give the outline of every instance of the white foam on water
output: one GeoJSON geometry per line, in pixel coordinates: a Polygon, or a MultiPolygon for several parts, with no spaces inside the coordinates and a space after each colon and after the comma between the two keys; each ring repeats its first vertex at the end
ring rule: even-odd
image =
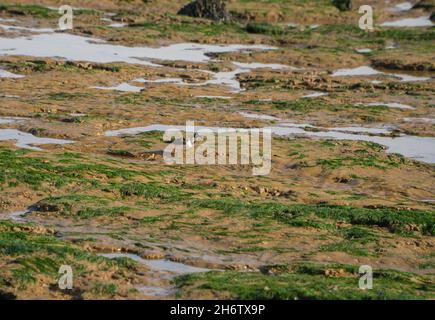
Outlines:
{"type": "MultiPolygon", "coordinates": [[[[435,163],[435,138],[403,135],[398,137],[375,136],[378,134],[386,134],[390,133],[387,129],[381,128],[348,127],[340,128],[318,128],[320,131],[308,131],[303,128],[309,127],[316,128],[307,124],[282,123],[278,125],[266,127],[266,129],[270,129],[274,135],[283,136],[289,136],[300,135],[314,138],[340,140],[361,141],[374,142],[386,146],[388,153],[396,153],[409,158],[428,163],[435,163]],[[360,134],[356,132],[373,134],[374,135],[360,134]]],[[[139,127],[108,131],[104,134],[108,137],[139,134],[144,132],[155,131],[178,130],[183,131],[187,130],[185,126],[176,126],[168,125],[155,124],[145,127],[139,127]]],[[[213,127],[195,126],[195,130],[208,129],[214,132],[236,132],[247,129],[239,128],[225,128],[213,127]]]]}
{"type": "Polygon", "coordinates": [[[359,67],[346,69],[340,69],[334,72],[331,76],[334,77],[360,76],[367,76],[382,75],[397,78],[401,80],[399,81],[406,82],[423,81],[427,81],[431,79],[430,77],[422,77],[404,74],[389,73],[385,73],[368,66],[363,66],[359,67]]]}
{"type": "Polygon", "coordinates": [[[123,92],[141,92],[144,88],[131,85],[127,83],[122,83],[117,86],[109,87],[96,86],[92,87],[91,88],[103,90],[120,91],[123,92]]]}
{"type": "Polygon", "coordinates": [[[16,20],[17,19],[9,18],[0,18],[0,22],[15,22],[16,20]]]}
{"type": "Polygon", "coordinates": [[[435,203],[435,199],[421,199],[423,200],[418,200],[418,201],[426,203],[435,203]]]}
{"type": "Polygon", "coordinates": [[[14,78],[16,79],[25,77],[23,76],[25,75],[20,75],[12,73],[2,69],[0,69],[0,78],[14,78]]]}
{"type": "Polygon", "coordinates": [[[265,120],[278,121],[282,119],[272,116],[268,115],[251,113],[245,112],[239,112],[239,114],[246,118],[253,119],[265,120]]]}
{"type": "MultiPolygon", "coordinates": [[[[154,124],[149,126],[141,127],[136,127],[105,131],[105,135],[108,137],[113,137],[129,135],[134,135],[146,132],[154,131],[158,131],[175,130],[185,131],[186,127],[179,125],[172,125],[154,124]]],[[[239,129],[228,128],[218,127],[195,126],[195,130],[207,129],[216,132],[219,130],[228,131],[237,130],[241,130],[239,129]]]]}
{"type": "Polygon", "coordinates": [[[11,220],[17,222],[26,222],[25,216],[30,212],[26,210],[24,211],[19,211],[5,214],[7,215],[5,216],[2,215],[4,214],[0,214],[0,220],[11,220]]]}
{"type": "Polygon", "coordinates": [[[5,124],[10,124],[20,122],[26,120],[26,118],[16,117],[0,117],[0,125],[5,124]]]}
{"type": "Polygon", "coordinates": [[[416,109],[412,106],[408,105],[394,102],[390,103],[378,102],[371,102],[373,103],[368,103],[360,104],[358,105],[373,106],[385,106],[391,108],[402,109],[406,109],[411,110],[416,109]]]}
{"type": "Polygon", "coordinates": [[[411,2],[404,2],[396,5],[392,8],[390,10],[394,12],[401,12],[408,11],[412,9],[413,5],[411,2]]]}
{"type": "Polygon", "coordinates": [[[8,31],[27,31],[35,33],[51,33],[55,32],[55,30],[51,28],[33,28],[17,26],[13,26],[0,24],[0,28],[1,28],[8,31]]]}
{"type": "Polygon", "coordinates": [[[115,137],[127,135],[134,135],[146,132],[155,131],[165,131],[170,129],[179,130],[184,130],[186,126],[166,125],[154,124],[149,126],[141,127],[136,127],[113,130],[110,130],[105,132],[105,136],[110,137],[115,137]]]}
{"type": "Polygon", "coordinates": [[[426,123],[435,124],[435,119],[431,118],[404,118],[403,120],[406,122],[424,123],[426,123]]]}
{"type": "Polygon", "coordinates": [[[19,212],[14,212],[8,215],[8,218],[13,221],[20,222],[24,222],[26,221],[25,216],[27,213],[28,215],[28,211],[17,211],[19,212]]]}
{"type": "Polygon", "coordinates": [[[239,92],[243,91],[241,87],[240,83],[237,79],[237,76],[244,73],[248,73],[255,69],[267,69],[280,70],[289,69],[293,68],[288,66],[277,64],[249,63],[242,63],[234,62],[233,64],[238,68],[232,71],[218,72],[213,72],[202,70],[204,73],[211,74],[213,78],[200,83],[188,83],[179,78],[166,78],[154,80],[147,80],[142,78],[134,79],[133,82],[150,83],[171,83],[179,85],[192,86],[222,85],[230,88],[232,92],[239,92]]]}
{"type": "Polygon", "coordinates": [[[364,48],[360,49],[356,49],[355,51],[359,53],[365,54],[367,53],[371,53],[372,51],[371,49],[367,48],[364,48]]]}
{"type": "Polygon", "coordinates": [[[16,141],[15,145],[20,148],[30,149],[35,150],[43,150],[39,148],[31,145],[56,144],[69,144],[75,142],[70,140],[47,138],[43,138],[37,137],[29,133],[25,133],[18,130],[12,129],[0,129],[0,141],[12,140],[16,141]]]}
{"type": "Polygon", "coordinates": [[[287,70],[289,69],[294,70],[298,69],[296,68],[285,65],[279,64],[250,63],[246,63],[234,62],[232,63],[238,68],[232,71],[212,73],[214,79],[208,80],[201,84],[196,85],[223,85],[228,87],[232,89],[232,92],[240,92],[244,90],[241,87],[240,83],[237,79],[237,76],[244,73],[248,73],[255,69],[262,69],[283,70],[287,70]]]}
{"type": "Polygon", "coordinates": [[[109,27],[116,28],[122,28],[128,26],[128,24],[124,23],[113,23],[109,25],[109,27]]]}
{"type": "Polygon", "coordinates": [[[127,253],[111,253],[107,254],[99,254],[99,255],[110,259],[119,258],[129,258],[135,261],[145,265],[153,269],[169,272],[180,274],[190,273],[207,272],[211,269],[201,268],[195,267],[181,263],[175,262],[169,260],[159,259],[153,260],[155,259],[144,259],[138,255],[127,253]]]}
{"type": "Polygon", "coordinates": [[[117,14],[113,14],[111,15],[106,13],[105,16],[107,16],[102,18],[99,20],[111,23],[107,26],[115,28],[120,28],[128,26],[128,24],[126,23],[122,23],[116,22],[110,18],[108,17],[113,16],[117,14]]]}
{"type": "MultiPolygon", "coordinates": [[[[200,70],[203,72],[212,75],[212,79],[199,83],[189,83],[180,78],[164,78],[152,80],[141,78],[137,78],[131,81],[133,82],[144,83],[159,83],[163,84],[168,83],[186,86],[196,86],[219,85],[230,87],[231,91],[237,93],[243,91],[239,82],[236,77],[241,74],[250,72],[255,69],[263,69],[283,70],[290,69],[295,70],[296,68],[284,65],[278,64],[250,63],[244,63],[234,62],[233,64],[237,67],[235,70],[222,72],[213,72],[205,70],[200,70]]],[[[126,83],[123,83],[115,87],[92,87],[97,89],[114,90],[136,92],[136,87],[132,87],[126,83]]]]}
{"type": "Polygon", "coordinates": [[[368,66],[362,66],[360,67],[344,69],[340,69],[336,71],[331,75],[332,77],[349,76],[369,76],[382,74],[381,72],[372,68],[368,66]]]}
{"type": "Polygon", "coordinates": [[[434,23],[430,20],[430,16],[421,16],[423,17],[413,18],[406,18],[395,21],[391,21],[382,23],[380,26],[387,27],[430,27],[434,25],[434,23]]]}
{"type": "Polygon", "coordinates": [[[88,114],[80,113],[71,113],[68,115],[75,117],[83,117],[87,115],[88,114]]]}
{"type": "Polygon", "coordinates": [[[430,77],[421,77],[409,75],[403,74],[387,74],[387,75],[401,79],[402,82],[408,82],[423,81],[427,81],[431,79],[430,77]]]}
{"type": "Polygon", "coordinates": [[[192,62],[208,62],[211,58],[206,54],[213,53],[219,53],[232,52],[244,50],[270,50],[275,49],[274,47],[259,45],[228,45],[224,46],[189,43],[180,43],[158,48],[146,47],[128,47],[120,45],[109,44],[103,40],[74,35],[66,33],[54,33],[50,34],[39,34],[28,37],[6,38],[0,38],[0,55],[21,55],[37,57],[43,57],[62,58],[74,61],[86,61],[100,63],[122,62],[155,66],[160,66],[145,60],[147,59],[160,60],[169,60],[173,61],[180,60],[192,62]]]}
{"type": "Polygon", "coordinates": [[[429,137],[406,136],[402,136],[394,138],[363,135],[337,132],[306,132],[305,135],[312,137],[325,138],[329,138],[337,140],[341,140],[364,141],[377,143],[386,146],[388,153],[396,153],[406,157],[428,163],[435,163],[435,138],[429,137]]]}
{"type": "Polygon", "coordinates": [[[233,92],[238,92],[242,91],[242,89],[240,83],[236,78],[237,76],[241,74],[250,72],[250,69],[242,69],[240,68],[233,71],[225,72],[219,72],[214,74],[213,79],[209,80],[208,80],[201,85],[223,85],[228,87],[232,89],[233,92]]]}
{"type": "Polygon", "coordinates": [[[302,98],[315,98],[324,96],[328,96],[328,93],[322,92],[313,92],[313,93],[302,96],[302,98]]]}
{"type": "Polygon", "coordinates": [[[317,132],[294,128],[289,128],[287,131],[286,128],[270,127],[273,133],[282,136],[301,135],[318,138],[340,140],[363,141],[378,143],[387,147],[387,153],[396,153],[405,157],[428,163],[435,163],[435,138],[427,137],[409,136],[405,135],[398,137],[384,137],[380,136],[359,134],[344,132],[338,132],[337,128],[333,128],[335,131],[321,131],[317,132]]]}

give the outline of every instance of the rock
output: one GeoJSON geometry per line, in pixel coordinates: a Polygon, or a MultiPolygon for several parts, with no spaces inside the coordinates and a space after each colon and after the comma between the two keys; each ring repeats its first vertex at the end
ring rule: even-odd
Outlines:
{"type": "Polygon", "coordinates": [[[57,205],[56,204],[52,204],[45,202],[43,200],[33,205],[29,208],[31,211],[46,212],[56,212],[60,211],[61,208],[57,205]]]}
{"type": "Polygon", "coordinates": [[[352,181],[352,178],[347,176],[337,176],[332,179],[337,183],[341,183],[346,184],[352,181]]]}
{"type": "Polygon", "coordinates": [[[433,9],[434,7],[435,9],[435,2],[432,0],[422,0],[418,2],[411,8],[414,9],[419,9],[428,10],[428,11],[433,9]]]}
{"type": "Polygon", "coordinates": [[[225,2],[222,0],[195,0],[185,6],[179,10],[178,14],[185,15],[193,17],[204,18],[213,20],[218,21],[230,21],[230,15],[226,8],[225,2]]]}
{"type": "Polygon", "coordinates": [[[277,23],[283,20],[284,19],[284,15],[281,11],[276,8],[272,8],[266,15],[266,19],[268,23],[277,23]]]}
{"type": "Polygon", "coordinates": [[[68,123],[74,123],[81,122],[80,119],[74,117],[70,117],[68,118],[63,118],[62,117],[61,122],[68,123]]]}
{"type": "Polygon", "coordinates": [[[348,11],[352,9],[352,1],[350,0],[333,0],[333,5],[339,9],[341,11],[348,11]]]}
{"type": "Polygon", "coordinates": [[[343,269],[326,269],[324,272],[325,276],[330,277],[342,277],[346,276],[346,271],[343,269]]]}
{"type": "Polygon", "coordinates": [[[265,193],[266,191],[266,189],[262,187],[256,186],[253,188],[256,193],[260,194],[260,195],[265,193]]]}
{"type": "Polygon", "coordinates": [[[433,22],[435,22],[435,12],[433,12],[430,17],[430,20],[433,22]]]}

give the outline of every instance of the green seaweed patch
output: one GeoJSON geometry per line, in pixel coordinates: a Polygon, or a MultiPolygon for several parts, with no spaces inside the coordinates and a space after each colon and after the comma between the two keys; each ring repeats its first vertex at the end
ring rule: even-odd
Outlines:
{"type": "MultiPolygon", "coordinates": [[[[48,230],[43,230],[30,224],[18,224],[6,221],[0,221],[0,256],[2,261],[11,260],[13,261],[8,268],[1,268],[0,273],[0,279],[8,279],[9,283],[5,289],[12,288],[25,289],[28,285],[36,283],[38,277],[43,275],[51,277],[53,284],[59,276],[58,271],[61,265],[71,265],[75,271],[74,276],[78,278],[90,272],[85,265],[90,264],[95,265],[97,270],[104,270],[112,267],[127,268],[125,264],[116,260],[112,260],[101,257],[85,251],[76,245],[56,238],[53,233],[48,230]]],[[[0,280],[0,291],[5,286],[0,280]]],[[[134,266],[130,265],[128,267],[131,268],[134,266]]]]}
{"type": "Polygon", "coordinates": [[[397,156],[392,156],[388,155],[385,159],[374,155],[368,155],[350,156],[346,156],[328,159],[321,159],[317,160],[317,164],[321,166],[325,169],[336,169],[346,167],[355,167],[355,166],[381,169],[385,170],[389,167],[398,167],[401,165],[406,163],[406,158],[397,156]]]}
{"type": "Polygon", "coordinates": [[[261,23],[248,23],[246,26],[246,30],[248,33],[259,34],[273,35],[275,36],[284,35],[290,32],[291,28],[287,26],[283,26],[275,24],[261,23]]]}
{"type": "Polygon", "coordinates": [[[361,290],[358,285],[359,279],[356,267],[344,265],[322,265],[301,264],[290,266],[272,266],[267,271],[280,269],[278,273],[246,272],[237,272],[233,271],[200,273],[183,275],[176,278],[175,282],[178,288],[177,297],[182,298],[189,298],[197,294],[203,294],[212,293],[223,298],[249,300],[263,299],[268,300],[327,300],[336,299],[345,300],[354,299],[358,300],[423,299],[433,299],[435,289],[430,277],[408,273],[389,270],[374,270],[373,290],[361,290]]]}
{"type": "Polygon", "coordinates": [[[416,233],[431,235],[435,235],[435,212],[430,211],[410,210],[404,210],[389,208],[363,208],[325,204],[313,205],[298,204],[290,205],[275,203],[270,203],[248,202],[232,198],[225,199],[197,199],[189,201],[189,206],[197,210],[206,208],[220,211],[227,215],[231,215],[246,214],[255,219],[273,219],[285,224],[297,227],[313,227],[322,229],[333,230],[336,228],[336,222],[339,221],[362,226],[373,226],[385,228],[391,232],[400,234],[409,235],[416,233]]]}
{"type": "Polygon", "coordinates": [[[0,12],[5,11],[11,14],[20,15],[29,15],[42,18],[48,18],[59,17],[59,15],[56,11],[49,8],[37,5],[17,4],[12,5],[6,4],[0,4],[0,12]]]}
{"type": "Polygon", "coordinates": [[[112,296],[116,295],[118,289],[116,284],[112,283],[108,283],[96,282],[91,284],[91,286],[90,291],[94,294],[98,296],[112,296]]]}
{"type": "Polygon", "coordinates": [[[324,245],[320,247],[320,251],[327,252],[332,252],[336,251],[343,252],[356,256],[376,256],[377,254],[375,249],[379,247],[378,244],[379,237],[374,231],[364,227],[356,226],[351,226],[353,227],[339,229],[336,233],[343,238],[342,240],[329,244],[324,245]]]}
{"type": "Polygon", "coordinates": [[[151,148],[155,143],[159,142],[163,142],[163,136],[161,131],[153,130],[155,131],[152,131],[146,132],[131,136],[126,136],[122,138],[128,143],[133,144],[134,144],[147,149],[151,148]]]}
{"type": "MultiPolygon", "coordinates": [[[[11,14],[20,15],[29,15],[34,17],[45,18],[57,18],[61,16],[56,9],[52,9],[48,7],[38,5],[28,4],[0,4],[0,12],[4,11],[11,14]]],[[[100,14],[96,10],[83,8],[79,8],[77,9],[73,8],[74,15],[89,14],[100,14]]]]}
{"type": "MultiPolygon", "coordinates": [[[[321,109],[324,109],[337,112],[338,111],[347,111],[357,109],[362,109],[369,112],[374,111],[378,112],[387,111],[388,107],[383,106],[379,106],[374,107],[370,106],[363,106],[351,104],[331,104],[324,100],[320,99],[300,99],[296,100],[278,100],[270,102],[265,101],[253,100],[247,101],[243,104],[252,105],[269,105],[274,108],[280,110],[289,110],[297,112],[304,112],[304,113],[317,111],[321,109]]],[[[254,85],[259,86],[267,85],[268,81],[258,81],[254,80],[254,85]]],[[[273,84],[273,79],[269,81],[273,84]]],[[[250,79],[250,85],[253,84],[250,79]]]]}
{"type": "Polygon", "coordinates": [[[122,197],[132,197],[130,196],[142,197],[148,200],[152,200],[154,199],[168,201],[173,201],[184,200],[192,195],[185,191],[180,187],[178,186],[159,184],[161,183],[154,182],[144,183],[134,182],[132,183],[124,184],[120,186],[119,190],[122,197]]]}
{"type": "Polygon", "coordinates": [[[12,150],[5,148],[0,148],[0,166],[2,169],[0,172],[0,185],[8,183],[13,183],[18,184],[23,183],[35,188],[39,187],[45,183],[57,187],[65,186],[70,183],[75,183],[97,185],[101,183],[98,179],[92,178],[95,176],[103,176],[109,179],[120,179],[131,180],[131,178],[138,176],[149,176],[150,174],[146,172],[136,171],[122,168],[118,166],[114,166],[98,163],[91,162],[85,163],[82,157],[67,157],[59,155],[60,160],[56,158],[50,160],[39,157],[28,156],[29,150],[12,150]]]}
{"type": "Polygon", "coordinates": [[[113,205],[113,200],[106,198],[87,195],[73,194],[75,195],[67,195],[51,197],[42,200],[32,206],[31,210],[42,212],[53,212],[65,216],[71,216],[85,219],[89,218],[100,217],[98,216],[112,217],[123,216],[133,208],[125,206],[117,206],[113,205]]]}

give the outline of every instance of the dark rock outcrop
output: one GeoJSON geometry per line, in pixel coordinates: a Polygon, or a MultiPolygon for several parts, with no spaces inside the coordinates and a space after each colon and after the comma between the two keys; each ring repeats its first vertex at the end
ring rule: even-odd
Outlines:
{"type": "Polygon", "coordinates": [[[435,1],[433,0],[421,0],[414,5],[412,9],[421,9],[429,11],[433,10],[435,7],[435,1]]]}
{"type": "Polygon", "coordinates": [[[210,19],[216,21],[230,21],[230,15],[226,8],[225,2],[222,0],[195,0],[185,6],[179,10],[178,14],[183,15],[194,17],[210,19]]]}
{"type": "Polygon", "coordinates": [[[352,9],[352,0],[333,0],[332,2],[334,6],[338,8],[341,11],[348,11],[352,9]]]}

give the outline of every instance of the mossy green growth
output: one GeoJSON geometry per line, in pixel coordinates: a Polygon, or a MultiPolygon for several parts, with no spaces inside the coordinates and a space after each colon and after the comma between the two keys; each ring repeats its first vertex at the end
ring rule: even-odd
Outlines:
{"type": "MultiPolygon", "coordinates": [[[[45,18],[58,18],[62,15],[59,14],[57,9],[52,9],[48,7],[39,5],[29,4],[4,4],[0,3],[0,12],[5,11],[11,14],[20,15],[29,15],[34,17],[45,18]]],[[[80,9],[73,9],[73,13],[76,15],[87,14],[98,14],[98,12],[92,9],[78,8],[80,9]]]]}
{"type": "MultiPolygon", "coordinates": [[[[9,286],[25,289],[29,284],[35,283],[38,276],[45,275],[50,277],[54,283],[58,276],[58,271],[61,265],[71,265],[75,271],[75,277],[79,277],[86,272],[86,263],[96,264],[98,268],[107,268],[113,266],[126,267],[125,263],[100,257],[85,251],[76,245],[70,243],[56,238],[54,234],[36,227],[31,224],[18,224],[6,221],[0,221],[0,261],[13,261],[8,268],[1,268],[0,273],[0,279],[9,279],[9,286]]],[[[2,288],[4,284],[0,280],[0,291],[8,288],[2,288]]]]}
{"type": "Polygon", "coordinates": [[[75,216],[79,218],[91,218],[100,216],[113,217],[126,215],[125,214],[132,209],[126,206],[115,206],[112,204],[113,200],[108,198],[76,194],[72,195],[68,195],[51,197],[41,200],[31,208],[37,211],[44,211],[55,212],[58,214],[68,216],[75,216]]]}
{"type": "Polygon", "coordinates": [[[348,156],[344,156],[330,159],[319,159],[316,163],[326,169],[336,169],[344,167],[352,167],[356,166],[365,167],[371,167],[381,169],[386,169],[389,167],[397,167],[401,164],[404,164],[406,160],[402,157],[388,157],[383,159],[374,155],[367,154],[369,155],[348,156]]]}
{"type": "MultiPolygon", "coordinates": [[[[270,105],[274,108],[280,110],[289,110],[297,112],[304,112],[304,113],[316,111],[323,109],[333,111],[339,111],[356,109],[360,109],[364,108],[364,110],[369,111],[375,111],[379,112],[388,110],[388,107],[383,106],[377,107],[367,106],[363,106],[351,104],[332,104],[327,102],[320,99],[299,99],[297,100],[278,100],[271,102],[255,100],[246,101],[245,104],[250,105],[270,105]]],[[[259,87],[267,85],[269,81],[272,85],[274,80],[261,81],[255,80],[249,80],[249,84],[254,86],[259,87]]]]}
{"type": "Polygon", "coordinates": [[[358,285],[359,279],[357,268],[352,266],[342,265],[324,265],[301,264],[290,266],[273,266],[264,269],[275,270],[268,274],[257,272],[235,272],[231,271],[200,273],[180,276],[174,281],[178,287],[177,297],[182,298],[189,298],[192,291],[194,294],[212,292],[222,297],[231,299],[254,300],[260,299],[299,300],[316,299],[365,300],[416,299],[433,299],[435,295],[435,288],[431,277],[389,270],[374,270],[373,290],[361,290],[358,285]]]}
{"type": "Polygon", "coordinates": [[[142,133],[132,136],[126,136],[122,138],[127,142],[127,143],[137,145],[143,148],[148,149],[152,147],[155,143],[162,142],[163,140],[163,135],[161,131],[151,131],[143,133],[142,133]]]}
{"type": "Polygon", "coordinates": [[[276,35],[282,35],[286,34],[290,31],[290,27],[284,27],[279,25],[263,23],[248,23],[246,27],[246,31],[249,33],[259,34],[276,35]]]}
{"type": "Polygon", "coordinates": [[[118,166],[96,163],[91,160],[85,160],[79,156],[74,156],[70,153],[60,154],[55,157],[50,157],[50,160],[40,157],[28,156],[29,151],[25,150],[12,150],[5,148],[0,148],[0,185],[11,182],[17,184],[23,183],[31,186],[35,188],[45,184],[61,187],[70,183],[90,184],[94,185],[99,183],[99,180],[88,177],[93,175],[107,178],[108,179],[122,179],[129,180],[136,176],[144,176],[149,174],[145,172],[137,171],[122,168],[118,166]]]}
{"type": "Polygon", "coordinates": [[[135,183],[130,183],[120,186],[120,194],[124,197],[137,196],[142,197],[149,200],[155,199],[176,201],[179,200],[183,200],[190,197],[190,193],[186,192],[178,186],[165,185],[155,182],[146,183],[142,183],[134,182],[135,183]]]}
{"type": "Polygon", "coordinates": [[[401,210],[390,208],[361,208],[355,207],[323,204],[313,205],[296,204],[291,205],[276,203],[268,203],[248,202],[232,198],[225,199],[211,199],[193,200],[188,204],[195,209],[205,208],[218,210],[230,215],[246,214],[255,219],[273,219],[292,226],[305,227],[313,227],[325,229],[335,229],[335,222],[340,221],[349,223],[353,225],[370,226],[375,226],[385,228],[394,233],[409,234],[416,232],[423,234],[431,235],[435,235],[435,212],[430,211],[410,210],[401,210]]]}
{"type": "Polygon", "coordinates": [[[331,252],[337,251],[341,252],[345,252],[352,255],[357,256],[376,256],[376,250],[375,250],[378,246],[378,241],[379,237],[374,231],[369,229],[369,228],[357,226],[353,226],[349,228],[344,228],[340,229],[335,233],[343,238],[343,239],[337,242],[329,244],[324,245],[320,247],[320,251],[331,252]]]}
{"type": "Polygon", "coordinates": [[[106,283],[96,282],[98,283],[93,283],[91,286],[91,292],[99,296],[114,296],[117,292],[117,288],[116,284],[112,283],[106,283]]]}
{"type": "Polygon", "coordinates": [[[5,11],[12,14],[21,15],[29,15],[44,18],[48,18],[59,17],[59,15],[56,11],[49,8],[37,5],[19,4],[0,4],[0,12],[5,11]]]}

